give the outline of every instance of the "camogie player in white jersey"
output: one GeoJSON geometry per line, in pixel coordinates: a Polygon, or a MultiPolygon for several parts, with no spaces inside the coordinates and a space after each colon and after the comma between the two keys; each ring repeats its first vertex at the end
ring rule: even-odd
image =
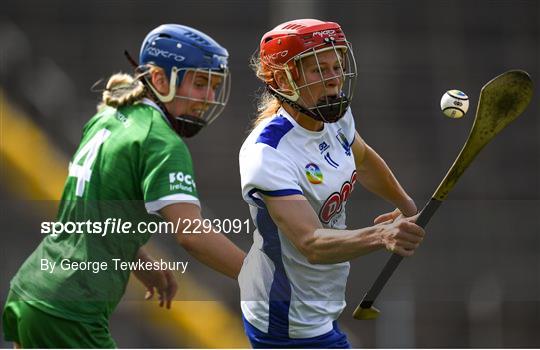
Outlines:
{"type": "Polygon", "coordinates": [[[415,224],[417,208],[381,157],[363,141],[356,131],[350,107],[356,76],[356,66],[352,50],[339,24],[311,19],[303,19],[283,23],[264,35],[261,41],[259,54],[254,63],[257,75],[266,85],[268,91],[262,96],[255,126],[241,148],[239,155],[243,198],[248,202],[255,225],[254,242],[240,272],[241,305],[246,333],[254,347],[271,347],[344,348],[350,347],[346,336],[337,328],[336,320],[345,306],[344,295],[349,269],[349,260],[380,249],[385,249],[404,256],[412,255],[424,236],[424,230],[415,224]],[[374,226],[347,231],[345,223],[345,204],[357,182],[397,207],[395,211],[379,216],[374,226]]]}

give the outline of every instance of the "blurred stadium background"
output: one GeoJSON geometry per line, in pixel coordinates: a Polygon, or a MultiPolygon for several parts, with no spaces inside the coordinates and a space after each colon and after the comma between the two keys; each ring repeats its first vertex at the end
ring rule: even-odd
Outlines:
{"type": "MultiPolygon", "coordinates": [[[[207,217],[248,218],[247,206],[241,201],[237,154],[255,111],[255,98],[261,87],[247,65],[263,33],[286,20],[311,17],[340,22],[355,49],[359,76],[353,108],[360,134],[385,158],[420,207],[427,200],[457,154],[471,126],[481,85],[512,67],[529,71],[537,85],[540,74],[540,1],[329,1],[302,0],[292,1],[119,1],[51,1],[3,0],[0,13],[0,181],[1,216],[0,295],[3,306],[11,277],[40,240],[39,221],[52,220],[70,158],[79,142],[82,126],[94,114],[99,95],[89,90],[93,83],[118,71],[131,70],[123,55],[124,48],[136,55],[145,33],[162,23],[183,23],[207,32],[230,50],[233,87],[230,102],[224,114],[198,137],[188,142],[193,156],[199,189],[207,217]],[[451,88],[463,89],[471,97],[471,111],[462,121],[443,118],[438,106],[441,95],[451,88]]],[[[426,241],[416,256],[402,264],[379,299],[382,316],[377,322],[353,321],[351,312],[382,267],[388,254],[378,253],[353,261],[347,294],[348,306],[339,321],[356,347],[540,347],[540,134],[538,92],[524,115],[480,155],[430,224],[426,241]]],[[[120,347],[247,347],[241,326],[237,284],[190,260],[189,276],[180,277],[180,297],[171,313],[140,301],[143,293],[133,284],[111,321],[112,333],[120,347]]],[[[349,227],[367,227],[376,215],[392,208],[358,187],[348,209],[349,227]]],[[[187,257],[170,239],[153,238],[152,249],[159,255],[187,257]]],[[[247,250],[252,236],[245,234],[231,237],[247,250]]]]}

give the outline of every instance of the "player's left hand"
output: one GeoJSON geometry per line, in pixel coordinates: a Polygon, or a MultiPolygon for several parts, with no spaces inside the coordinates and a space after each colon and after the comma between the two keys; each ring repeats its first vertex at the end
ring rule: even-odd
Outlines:
{"type": "Polygon", "coordinates": [[[151,300],[157,290],[159,301],[159,306],[170,309],[172,301],[177,291],[177,283],[171,271],[167,270],[138,270],[133,272],[137,278],[146,288],[145,300],[151,300]]]}

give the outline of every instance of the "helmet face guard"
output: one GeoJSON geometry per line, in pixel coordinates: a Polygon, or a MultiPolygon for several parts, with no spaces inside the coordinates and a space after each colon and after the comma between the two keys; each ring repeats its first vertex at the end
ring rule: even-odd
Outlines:
{"type": "Polygon", "coordinates": [[[351,45],[346,39],[340,27],[336,23],[313,20],[295,20],[281,25],[266,34],[261,41],[260,60],[263,70],[271,73],[261,77],[266,83],[269,91],[280,100],[314,119],[329,123],[335,122],[341,118],[347,110],[353,97],[357,74],[356,64],[351,45]],[[334,69],[332,75],[322,72],[326,70],[321,65],[321,56],[323,54],[339,64],[339,69],[334,69]],[[313,79],[313,75],[308,79],[304,60],[312,56],[320,79],[313,79]],[[338,84],[338,94],[320,96],[318,99],[314,94],[315,88],[326,92],[331,81],[338,84]],[[290,87],[286,89],[280,87],[274,79],[275,74],[280,71],[284,73],[290,87]],[[311,103],[306,103],[305,99],[310,99],[311,103]]]}
{"type": "Polygon", "coordinates": [[[202,121],[207,125],[213,122],[221,113],[227,104],[230,93],[231,81],[228,69],[221,71],[215,71],[208,69],[196,68],[198,69],[188,68],[181,71],[184,80],[189,76],[188,72],[193,72],[191,79],[190,84],[188,92],[186,95],[177,95],[175,94],[173,98],[196,102],[200,102],[204,107],[200,114],[196,116],[198,120],[202,121]],[[206,87],[196,87],[194,88],[206,90],[204,98],[193,97],[193,93],[194,85],[199,84],[196,80],[203,78],[206,83],[206,87]],[[220,81],[216,89],[212,84],[215,78],[219,78],[220,81]]]}
{"type": "MultiPolygon", "coordinates": [[[[324,122],[331,123],[335,122],[341,118],[345,113],[350,104],[354,94],[357,74],[355,61],[350,44],[348,42],[336,44],[329,40],[331,46],[325,45],[321,48],[314,47],[301,54],[293,58],[294,63],[303,83],[299,86],[295,80],[290,79],[289,82],[293,88],[292,94],[286,97],[311,113],[305,113],[313,118],[324,122]],[[339,68],[335,74],[328,76],[324,76],[319,57],[322,52],[330,52],[334,54],[335,59],[339,64],[339,68]],[[304,59],[310,56],[314,57],[318,73],[320,79],[308,82],[306,75],[306,71],[307,67],[304,66],[304,59]],[[316,100],[312,89],[316,86],[322,87],[324,91],[328,90],[327,86],[330,81],[338,81],[338,88],[339,92],[335,95],[325,95],[316,100]],[[302,99],[301,94],[306,94],[310,96],[311,101],[317,101],[315,106],[307,106],[302,99]]],[[[290,69],[288,64],[285,69],[290,69]]],[[[277,91],[283,93],[288,91],[277,91]]]]}

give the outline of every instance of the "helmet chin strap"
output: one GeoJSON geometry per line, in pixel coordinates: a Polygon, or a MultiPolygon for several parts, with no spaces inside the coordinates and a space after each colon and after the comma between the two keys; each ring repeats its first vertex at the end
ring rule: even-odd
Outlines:
{"type": "Polygon", "coordinates": [[[341,96],[337,97],[327,97],[328,103],[320,106],[315,106],[325,118],[327,123],[332,123],[336,122],[343,117],[347,109],[350,104],[350,100],[345,96],[341,96]]]}
{"type": "Polygon", "coordinates": [[[176,117],[172,117],[173,121],[169,116],[169,120],[172,125],[174,130],[182,137],[189,138],[195,136],[203,127],[207,125],[207,122],[199,118],[189,115],[181,115],[176,117]]]}
{"type": "Polygon", "coordinates": [[[324,118],[320,115],[309,109],[302,106],[296,102],[289,99],[271,88],[267,86],[267,90],[274,96],[283,103],[288,103],[292,107],[302,113],[318,121],[321,121],[325,123],[332,123],[336,122],[343,117],[351,101],[346,96],[332,97],[328,97],[328,103],[320,106],[318,104],[315,108],[324,116],[324,118]]]}

